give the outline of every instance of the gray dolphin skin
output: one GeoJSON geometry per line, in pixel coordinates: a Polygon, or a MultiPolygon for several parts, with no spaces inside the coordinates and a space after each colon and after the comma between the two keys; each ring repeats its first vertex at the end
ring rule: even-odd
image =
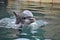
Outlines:
{"type": "Polygon", "coordinates": [[[22,28],[24,24],[30,24],[34,22],[35,21],[35,17],[34,19],[32,12],[28,10],[25,10],[21,13],[19,13],[13,12],[16,18],[16,24],[20,24],[22,25],[18,28],[20,28],[19,31],[22,31],[22,28]]]}

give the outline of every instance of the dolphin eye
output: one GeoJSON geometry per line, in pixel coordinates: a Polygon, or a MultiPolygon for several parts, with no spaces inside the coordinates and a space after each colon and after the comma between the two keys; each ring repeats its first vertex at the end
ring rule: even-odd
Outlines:
{"type": "Polygon", "coordinates": [[[21,18],[24,19],[26,19],[26,17],[21,18]]]}
{"type": "Polygon", "coordinates": [[[26,17],[23,18],[26,19],[26,17]]]}

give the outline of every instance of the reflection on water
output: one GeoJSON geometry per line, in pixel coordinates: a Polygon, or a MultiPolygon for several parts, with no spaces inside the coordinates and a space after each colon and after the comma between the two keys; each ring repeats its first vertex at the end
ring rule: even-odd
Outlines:
{"type": "MultiPolygon", "coordinates": [[[[31,29],[30,28],[25,28],[23,29],[23,33],[20,34],[18,31],[18,30],[15,30],[15,29],[6,29],[6,28],[0,28],[0,38],[1,40],[5,40],[6,39],[6,40],[25,40],[26,39],[26,40],[60,40],[59,36],[60,37],[60,31],[59,30],[60,30],[60,18],[59,17],[60,17],[60,5],[59,4],[43,4],[43,3],[38,3],[38,2],[22,2],[21,8],[19,9],[24,10],[27,9],[33,12],[34,15],[35,15],[35,17],[37,20],[44,20],[48,22],[48,25],[44,25],[38,29],[37,29],[37,32],[36,31],[34,31],[31,33],[31,31],[30,31],[31,29]],[[35,34],[34,32],[36,32],[35,34]],[[17,34],[17,35],[16,35],[17,34]],[[4,39],[3,39],[4,38],[4,39]]],[[[2,14],[3,16],[6,15],[8,17],[8,15],[7,14],[4,14],[4,15],[2,13],[4,13],[4,12],[0,13],[0,14],[2,14]]],[[[1,18],[3,18],[2,15],[1,18]]],[[[4,24],[4,26],[7,24],[4,24]]],[[[11,9],[12,11],[13,9],[11,9]]],[[[10,19],[9,19],[11,21],[10,19]]],[[[3,10],[2,10],[3,11],[3,10]]],[[[2,25],[2,24],[1,25],[2,25]]],[[[27,26],[26,26],[27,27],[27,26]]]]}

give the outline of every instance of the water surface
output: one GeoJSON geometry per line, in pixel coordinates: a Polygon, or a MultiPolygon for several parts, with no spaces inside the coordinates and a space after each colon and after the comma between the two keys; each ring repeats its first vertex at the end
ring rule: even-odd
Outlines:
{"type": "MultiPolygon", "coordinates": [[[[37,30],[37,33],[33,34],[31,33],[31,29],[30,28],[26,29],[24,27],[23,33],[20,35],[19,31],[15,29],[8,28],[8,29],[3,27],[3,29],[1,26],[0,31],[0,39],[3,40],[25,40],[23,39],[30,40],[60,40],[59,36],[60,38],[60,30],[59,32],[60,28],[60,5],[58,4],[47,4],[36,2],[28,2],[30,3],[26,2],[25,3],[23,2],[22,1],[21,10],[25,10],[26,9],[32,11],[34,15],[37,20],[43,20],[45,23],[45,21],[49,23],[46,25],[44,25],[37,30]],[[16,34],[17,34],[17,35],[16,36],[16,34]]],[[[12,16],[10,12],[8,14],[8,11],[4,9],[4,6],[1,6],[0,9],[0,15],[1,13],[0,18],[4,19],[5,18],[9,18],[10,22],[12,19],[12,17],[10,20],[10,16],[12,16]],[[5,12],[6,12],[6,13],[5,14],[5,12]]],[[[15,10],[13,9],[11,8],[11,10],[15,10]]],[[[0,26],[2,25],[1,23],[0,26]]],[[[9,21],[8,20],[8,22],[9,22],[9,21]]],[[[5,25],[4,24],[4,26],[5,26],[5,25]]],[[[26,25],[26,27],[27,27],[27,26],[26,25]]]]}

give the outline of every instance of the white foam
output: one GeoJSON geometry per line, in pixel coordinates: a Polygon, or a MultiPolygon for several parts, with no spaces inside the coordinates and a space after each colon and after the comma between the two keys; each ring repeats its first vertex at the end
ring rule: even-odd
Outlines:
{"type": "Polygon", "coordinates": [[[44,39],[47,40],[52,40],[50,39],[44,39]]]}
{"type": "MultiPolygon", "coordinates": [[[[19,25],[15,24],[16,19],[14,18],[4,18],[0,20],[0,27],[2,27],[2,26],[6,28],[10,28],[17,29],[21,26],[21,24],[17,24],[19,25]],[[1,26],[1,24],[2,24],[2,25],[1,26]]],[[[39,27],[47,24],[47,22],[42,20],[37,20],[36,22],[32,23],[29,25],[31,28],[31,30],[34,30],[38,29],[39,27]]],[[[34,33],[35,32],[37,31],[34,31],[34,33]]],[[[33,31],[32,31],[32,32],[33,32],[33,31]]]]}
{"type": "Polygon", "coordinates": [[[13,40],[29,40],[31,39],[23,38],[20,38],[16,39],[13,40]]]}
{"type": "Polygon", "coordinates": [[[0,24],[3,24],[1,25],[0,26],[0,27],[11,28],[17,29],[20,25],[21,24],[17,25],[15,24],[15,20],[16,21],[14,17],[14,19],[8,18],[4,18],[0,20],[0,24]]]}
{"type": "Polygon", "coordinates": [[[21,35],[27,35],[27,33],[21,33],[21,35]]]}
{"type": "Polygon", "coordinates": [[[36,30],[40,28],[42,26],[44,26],[48,24],[46,21],[40,20],[35,21],[37,22],[32,23],[29,25],[31,28],[31,33],[33,34],[38,32],[36,30]]]}
{"type": "MultiPolygon", "coordinates": [[[[23,38],[20,38],[16,39],[13,40],[29,40],[31,39],[23,38]]],[[[34,39],[36,40],[40,40],[42,39],[36,38],[34,39]]],[[[52,40],[50,39],[43,39],[46,40],[52,40]]]]}

